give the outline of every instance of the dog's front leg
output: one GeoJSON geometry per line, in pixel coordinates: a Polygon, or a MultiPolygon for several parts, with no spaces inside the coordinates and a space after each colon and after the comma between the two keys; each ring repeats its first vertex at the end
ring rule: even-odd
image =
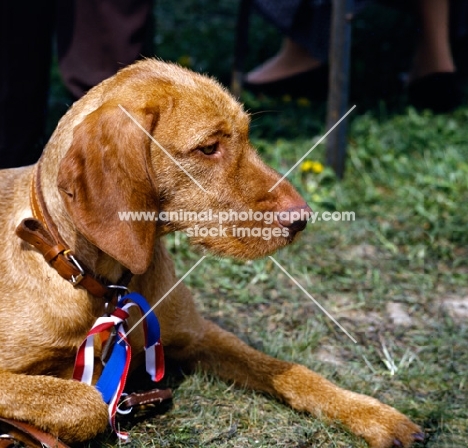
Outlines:
{"type": "Polygon", "coordinates": [[[18,374],[0,370],[0,416],[29,423],[68,443],[88,440],[105,430],[108,423],[108,410],[99,392],[93,387],[76,381],[57,378],[51,376],[18,374]]]}
{"type": "Polygon", "coordinates": [[[286,402],[295,409],[308,412],[315,416],[331,420],[338,420],[345,424],[352,432],[363,437],[374,448],[386,448],[394,446],[408,447],[416,439],[421,438],[421,429],[406,417],[391,407],[384,404],[373,398],[342,389],[302,365],[285,362],[266,355],[248,346],[232,334],[223,330],[213,323],[205,320],[203,334],[192,340],[190,345],[173,351],[172,355],[182,360],[189,361],[207,371],[218,375],[227,381],[233,381],[239,385],[269,393],[286,402]]]}

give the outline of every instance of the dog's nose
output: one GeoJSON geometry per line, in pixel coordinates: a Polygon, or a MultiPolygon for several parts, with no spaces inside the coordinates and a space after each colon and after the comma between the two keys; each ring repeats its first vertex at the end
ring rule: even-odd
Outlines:
{"type": "Polygon", "coordinates": [[[312,212],[311,208],[306,204],[302,206],[296,206],[279,213],[278,217],[278,221],[280,225],[286,228],[295,233],[301,231],[305,228],[312,212]]]}

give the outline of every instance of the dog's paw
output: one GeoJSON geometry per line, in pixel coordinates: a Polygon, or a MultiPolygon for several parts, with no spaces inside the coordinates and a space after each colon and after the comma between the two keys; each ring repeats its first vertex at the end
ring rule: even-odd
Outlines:
{"type": "Polygon", "coordinates": [[[13,373],[0,371],[0,416],[26,422],[60,439],[66,443],[82,442],[92,438],[107,428],[108,416],[108,409],[97,389],[84,383],[47,376],[17,374],[13,373]]]}
{"type": "Polygon", "coordinates": [[[367,442],[371,448],[391,448],[395,447],[408,448],[415,442],[424,440],[424,434],[421,428],[395,409],[369,397],[359,396],[359,405],[357,402],[353,408],[353,412],[347,415],[346,421],[347,425],[354,433],[363,437],[367,442]]]}
{"type": "Polygon", "coordinates": [[[355,434],[364,438],[371,448],[390,448],[395,447],[408,448],[416,441],[420,441],[424,438],[421,428],[412,422],[405,416],[395,409],[371,397],[340,388],[319,375],[300,365],[294,365],[275,377],[273,384],[278,395],[295,409],[308,412],[329,421],[339,421],[351,430],[355,434]]]}

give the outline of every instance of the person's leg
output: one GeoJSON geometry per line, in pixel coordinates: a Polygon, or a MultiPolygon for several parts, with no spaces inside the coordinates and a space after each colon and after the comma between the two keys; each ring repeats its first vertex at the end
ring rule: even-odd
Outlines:
{"type": "Polygon", "coordinates": [[[54,12],[54,1],[29,2],[3,1],[0,7],[0,160],[0,168],[7,168],[32,164],[39,158],[44,142],[44,132],[48,94],[54,12]]]}
{"type": "Polygon", "coordinates": [[[324,1],[320,3],[309,0],[293,0],[286,2],[282,0],[255,0],[254,5],[261,14],[283,34],[282,45],[275,55],[249,72],[246,76],[246,81],[251,84],[258,84],[269,83],[288,78],[303,73],[312,71],[327,63],[330,29],[331,5],[329,1],[324,1]]]}
{"type": "Polygon", "coordinates": [[[423,77],[432,73],[443,72],[455,72],[455,67],[450,47],[449,30],[449,0],[418,0],[418,7],[420,26],[412,70],[410,74],[410,81],[423,77]]]}
{"type": "Polygon", "coordinates": [[[147,50],[147,42],[151,25],[153,0],[103,0],[98,2],[91,0],[61,0],[58,5],[58,52],[60,69],[66,86],[75,98],[80,98],[92,87],[142,56],[147,50]]]}
{"type": "Polygon", "coordinates": [[[278,53],[270,59],[251,71],[246,75],[246,79],[249,83],[256,84],[265,83],[274,81],[295,75],[299,73],[314,69],[318,67],[322,64],[319,60],[312,57],[308,51],[289,38],[285,38],[281,47],[278,53]]]}
{"type": "Polygon", "coordinates": [[[252,70],[245,77],[244,87],[254,93],[261,93],[273,96],[289,95],[295,97],[306,97],[313,100],[325,100],[328,89],[328,68],[327,64],[330,30],[331,4],[329,0],[318,2],[311,0],[258,0],[254,0],[254,5],[261,14],[283,34],[283,43],[276,55],[252,70]]]}
{"type": "Polygon", "coordinates": [[[453,59],[450,44],[449,22],[450,8],[449,0],[417,0],[419,19],[419,32],[412,69],[409,76],[408,92],[409,102],[418,109],[429,109],[437,113],[450,112],[462,104],[463,100],[463,91],[461,81],[457,73],[453,59]]]}

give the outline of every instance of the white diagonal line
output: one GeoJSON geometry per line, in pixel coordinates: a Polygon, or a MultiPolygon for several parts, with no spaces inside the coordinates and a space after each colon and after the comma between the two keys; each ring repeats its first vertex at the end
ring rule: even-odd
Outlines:
{"type": "Polygon", "coordinates": [[[311,296],[286,270],[282,267],[280,263],[275,260],[272,256],[269,256],[270,259],[289,277],[302,291],[312,301],[343,331],[355,344],[358,341],[352,336],[350,334],[330,313],[311,296]]]}
{"type": "Polygon", "coordinates": [[[356,104],[350,108],[350,109],[337,123],[328,130],[326,134],[325,134],[316,142],[314,146],[307,151],[304,156],[303,156],[284,174],[282,178],[277,181],[268,191],[269,192],[276,188],[278,184],[282,182],[290,173],[292,171],[314,150],[316,146],[317,146],[336,128],[340,123],[342,121],[356,108],[356,104]]]}
{"type": "Polygon", "coordinates": [[[174,158],[147,130],[120,104],[119,103],[119,108],[143,131],[166,155],[194,182],[198,187],[206,193],[208,193],[200,183],[176,160],[174,158]]]}
{"type": "MultiPolygon", "coordinates": [[[[204,255],[200,260],[185,273],[183,277],[176,282],[156,303],[152,306],[150,310],[141,317],[130,329],[126,332],[127,336],[153,311],[179,284],[206,258],[204,255]]],[[[122,340],[117,341],[120,343],[122,340]]]]}

